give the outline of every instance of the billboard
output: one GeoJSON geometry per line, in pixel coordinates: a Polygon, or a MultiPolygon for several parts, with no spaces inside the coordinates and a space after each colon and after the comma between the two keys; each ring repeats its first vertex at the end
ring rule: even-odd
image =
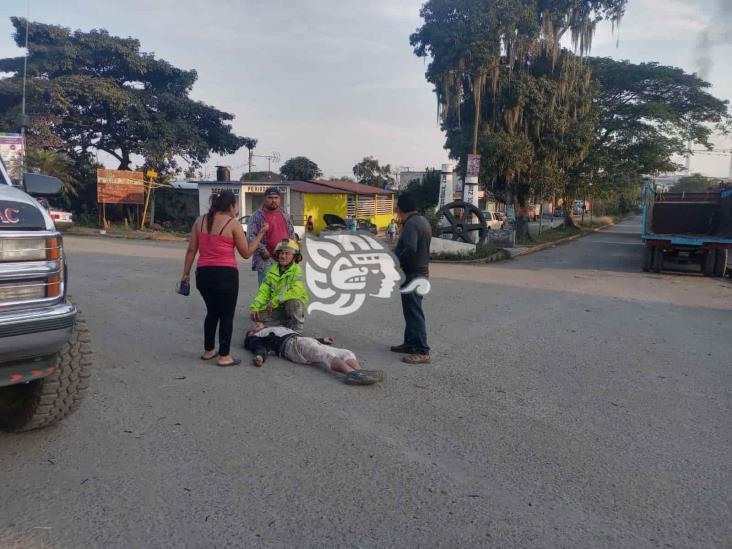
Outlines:
{"type": "Polygon", "coordinates": [[[97,169],[97,202],[104,204],[144,204],[144,173],[137,171],[97,169]]]}
{"type": "Polygon", "coordinates": [[[0,132],[0,155],[7,169],[9,176],[14,180],[21,180],[22,160],[25,153],[25,148],[22,134],[0,132]]]}

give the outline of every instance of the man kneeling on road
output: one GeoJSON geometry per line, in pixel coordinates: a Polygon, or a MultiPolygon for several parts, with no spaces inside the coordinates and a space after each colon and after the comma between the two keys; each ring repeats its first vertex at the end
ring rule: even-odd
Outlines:
{"type": "Polygon", "coordinates": [[[283,326],[297,330],[303,330],[305,316],[305,307],[308,301],[308,294],[303,281],[303,273],[299,263],[302,259],[300,252],[299,244],[293,240],[284,239],[276,247],[274,254],[276,262],[267,272],[254,300],[250,306],[252,320],[270,326],[283,326]]]}
{"type": "Polygon", "coordinates": [[[253,364],[258,367],[262,366],[270,352],[299,364],[320,364],[324,365],[334,372],[345,374],[344,383],[354,385],[370,385],[384,380],[383,372],[379,370],[362,370],[354,353],[350,350],[332,347],[333,340],[329,337],[317,339],[303,336],[291,329],[282,326],[272,327],[266,327],[261,323],[257,323],[247,332],[244,347],[254,353],[253,364]]]}

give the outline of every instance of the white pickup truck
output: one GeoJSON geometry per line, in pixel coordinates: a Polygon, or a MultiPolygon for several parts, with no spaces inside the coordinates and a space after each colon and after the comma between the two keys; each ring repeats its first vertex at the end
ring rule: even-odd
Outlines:
{"type": "Polygon", "coordinates": [[[483,215],[485,219],[485,223],[487,228],[493,230],[498,230],[502,229],[503,225],[503,220],[498,218],[493,212],[489,211],[482,211],[483,215]]]}
{"type": "Polygon", "coordinates": [[[67,268],[62,238],[47,210],[38,203],[37,198],[58,195],[62,185],[58,179],[37,174],[24,174],[22,187],[14,186],[0,158],[0,429],[8,431],[25,431],[49,425],[65,417],[77,408],[89,384],[91,355],[87,329],[76,308],[67,298],[67,268]]]}

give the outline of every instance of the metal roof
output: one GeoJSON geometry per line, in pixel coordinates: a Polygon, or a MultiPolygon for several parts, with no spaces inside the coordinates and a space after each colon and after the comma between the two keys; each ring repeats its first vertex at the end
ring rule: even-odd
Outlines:
{"type": "Polygon", "coordinates": [[[288,181],[286,182],[292,191],[304,193],[321,194],[340,194],[346,192],[342,190],[329,187],[312,182],[306,181],[288,181]]]}
{"type": "Polygon", "coordinates": [[[368,194],[389,195],[395,194],[395,191],[367,185],[350,181],[335,181],[315,180],[311,182],[314,183],[341,190],[351,194],[360,194],[364,195],[368,194]]]}

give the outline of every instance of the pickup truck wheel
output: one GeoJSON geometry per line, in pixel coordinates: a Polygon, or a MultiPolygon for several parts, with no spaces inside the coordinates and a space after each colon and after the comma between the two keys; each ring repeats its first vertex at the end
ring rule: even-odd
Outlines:
{"type": "Polygon", "coordinates": [[[715,257],[714,269],[712,275],[712,276],[717,277],[724,277],[726,270],[728,258],[728,249],[718,249],[714,255],[715,257]]]}
{"type": "Polygon", "coordinates": [[[642,267],[643,272],[648,272],[651,270],[653,261],[654,251],[654,247],[647,243],[645,246],[642,267]]]}
{"type": "Polygon", "coordinates": [[[715,263],[716,259],[716,250],[711,249],[704,252],[701,263],[701,269],[704,276],[713,276],[715,263]]]}
{"type": "Polygon", "coordinates": [[[71,337],[54,359],[55,372],[49,376],[39,380],[0,389],[0,429],[15,432],[27,431],[47,426],[62,419],[77,409],[88,387],[91,373],[92,354],[86,321],[78,317],[71,337]]]}
{"type": "Polygon", "coordinates": [[[663,255],[663,249],[659,246],[653,246],[653,252],[652,269],[655,273],[659,273],[662,271],[664,262],[663,255]]]}

